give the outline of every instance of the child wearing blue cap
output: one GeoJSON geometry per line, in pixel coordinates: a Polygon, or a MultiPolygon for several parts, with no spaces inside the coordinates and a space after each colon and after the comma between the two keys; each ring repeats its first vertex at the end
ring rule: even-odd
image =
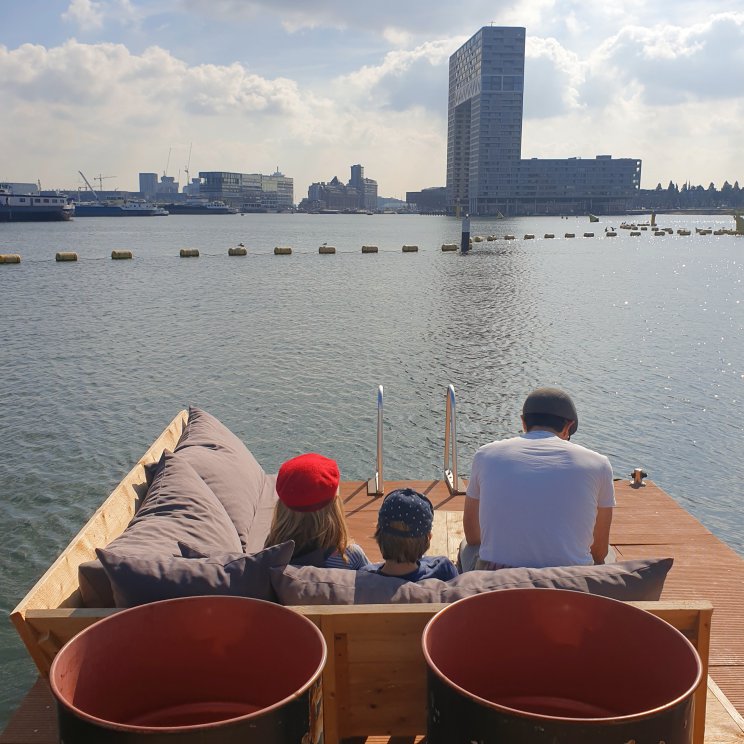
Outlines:
{"type": "Polygon", "coordinates": [[[416,582],[430,577],[447,581],[458,575],[457,568],[447,556],[425,556],[431,541],[433,521],[433,506],[427,497],[411,488],[393,490],[385,497],[379,509],[377,529],[374,535],[384,560],[383,563],[370,564],[360,569],[416,582]]]}

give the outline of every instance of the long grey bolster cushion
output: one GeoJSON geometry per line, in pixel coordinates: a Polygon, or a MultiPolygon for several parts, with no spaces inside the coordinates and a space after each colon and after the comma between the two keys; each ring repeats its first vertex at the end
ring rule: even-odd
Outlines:
{"type": "Polygon", "coordinates": [[[574,590],[626,601],[659,600],[667,573],[673,564],[673,558],[652,558],[601,565],[540,568],[517,568],[492,571],[470,571],[448,581],[428,579],[415,583],[370,572],[288,565],[285,569],[271,569],[271,580],[280,602],[286,605],[335,605],[403,603],[447,603],[482,592],[514,588],[548,588],[574,590]]]}

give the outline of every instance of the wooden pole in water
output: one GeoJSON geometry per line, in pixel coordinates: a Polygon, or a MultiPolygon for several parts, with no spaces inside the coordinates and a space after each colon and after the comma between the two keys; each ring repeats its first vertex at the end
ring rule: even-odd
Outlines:
{"type": "Polygon", "coordinates": [[[462,223],[461,246],[461,251],[464,253],[468,252],[470,248],[470,220],[469,215],[463,215],[462,223]]]}

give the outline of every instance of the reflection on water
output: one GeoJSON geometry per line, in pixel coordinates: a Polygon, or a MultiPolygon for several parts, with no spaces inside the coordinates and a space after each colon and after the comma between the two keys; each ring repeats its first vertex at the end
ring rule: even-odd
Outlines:
{"type": "MultiPolygon", "coordinates": [[[[537,384],[565,386],[574,396],[582,419],[576,441],[608,454],[619,478],[639,465],[731,546],[744,554],[739,500],[743,480],[741,403],[744,380],[742,240],[727,236],[601,237],[604,219],[594,239],[540,239],[545,232],[583,234],[586,220],[542,218],[473,223],[473,235],[535,233],[537,240],[477,242],[469,255],[440,252],[442,242],[459,242],[459,222],[448,218],[404,216],[237,215],[156,219],[79,219],[70,224],[6,225],[0,229],[0,252],[21,252],[21,265],[0,267],[3,331],[0,355],[1,506],[0,601],[5,612],[13,607],[178,410],[193,402],[214,413],[242,437],[268,472],[301,451],[319,450],[338,459],[345,479],[367,479],[374,473],[376,389],[385,386],[385,473],[387,478],[437,477],[443,464],[445,386],[457,388],[459,465],[466,476],[475,449],[484,442],[517,432],[523,396],[537,384]],[[77,250],[77,264],[55,264],[57,250],[77,250]],[[242,242],[250,249],[247,258],[227,258],[227,248],[242,242]],[[113,248],[132,249],[134,261],[110,261],[113,248]],[[199,247],[201,259],[178,259],[180,247],[199,247]],[[293,245],[294,256],[273,257],[274,245],[293,245]],[[325,242],[338,248],[335,256],[318,256],[318,246],[325,242]],[[378,244],[380,254],[360,254],[361,244],[378,244]],[[401,253],[402,244],[419,244],[419,253],[401,253]]],[[[24,651],[7,623],[0,627],[0,720],[34,677],[24,651]]],[[[669,226],[724,226],[731,218],[664,217],[669,226]]]]}

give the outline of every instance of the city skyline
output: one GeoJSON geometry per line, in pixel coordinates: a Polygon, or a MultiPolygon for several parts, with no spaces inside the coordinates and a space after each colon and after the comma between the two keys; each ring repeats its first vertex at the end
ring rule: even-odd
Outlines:
{"type": "Polygon", "coordinates": [[[490,24],[527,27],[522,158],[593,157],[598,154],[629,155],[643,159],[642,189],[673,181],[720,185],[740,178],[744,156],[738,144],[744,110],[744,14],[726,0],[683,2],[620,0],[607,8],[556,0],[515,1],[495,10],[492,3],[473,1],[454,12],[442,2],[427,3],[427,13],[381,0],[371,16],[368,7],[321,0],[310,9],[298,0],[282,2],[216,0],[206,5],[192,0],[28,0],[2,5],[0,31],[0,135],[4,144],[0,178],[12,181],[41,181],[44,188],[76,188],[79,172],[110,177],[105,185],[135,191],[139,171],[166,173],[184,183],[186,166],[193,175],[203,170],[273,173],[277,168],[294,179],[296,197],[307,192],[308,185],[331,174],[343,177],[351,163],[363,163],[378,182],[380,195],[405,198],[405,192],[446,183],[448,57],[481,27],[490,24]]]}

